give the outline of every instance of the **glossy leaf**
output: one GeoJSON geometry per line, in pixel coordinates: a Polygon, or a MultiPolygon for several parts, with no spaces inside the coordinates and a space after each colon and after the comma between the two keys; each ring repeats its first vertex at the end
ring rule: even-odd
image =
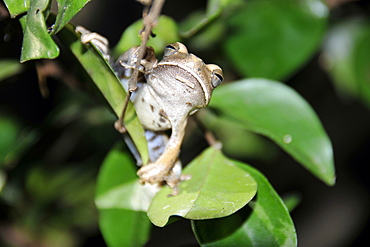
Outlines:
{"type": "Polygon", "coordinates": [[[133,180],[137,179],[135,168],[135,165],[133,161],[130,156],[125,153],[121,150],[123,146],[118,144],[114,146],[105,158],[101,166],[98,179],[96,193],[96,198],[106,193],[111,189],[133,180]]]}
{"type": "MultiPolygon", "coordinates": [[[[153,197],[157,191],[157,187],[148,185],[144,186],[139,183],[138,179],[130,181],[126,181],[120,185],[111,189],[105,193],[101,195],[96,198],[96,203],[99,209],[104,209],[119,208],[146,212],[150,204],[153,197]]],[[[132,174],[136,174],[135,172],[132,174]]]]}
{"type": "Polygon", "coordinates": [[[369,74],[370,62],[370,58],[369,53],[370,49],[370,45],[369,41],[370,37],[370,22],[366,20],[357,19],[345,21],[337,25],[328,33],[326,41],[323,47],[323,60],[324,67],[332,78],[339,92],[344,96],[349,95],[360,98],[362,100],[370,107],[370,78],[369,74]]]}
{"type": "Polygon", "coordinates": [[[0,74],[0,81],[8,78],[21,72],[22,72],[24,67],[20,64],[18,60],[14,59],[3,59],[1,60],[0,61],[0,69],[1,67],[0,74]]]}
{"type": "Polygon", "coordinates": [[[272,159],[277,153],[277,146],[265,138],[259,135],[247,130],[239,124],[230,120],[229,118],[218,116],[211,111],[205,109],[197,113],[197,118],[204,124],[206,128],[212,131],[218,140],[222,143],[223,147],[222,149],[225,155],[231,156],[235,158],[254,158],[252,159],[267,161],[272,159]]]}
{"type": "MultiPolygon", "coordinates": [[[[162,53],[164,49],[168,44],[173,43],[179,41],[177,26],[176,22],[171,18],[167,16],[161,15],[158,20],[158,24],[153,28],[153,32],[156,36],[148,40],[148,46],[152,46],[157,54],[162,53]]],[[[139,34],[143,27],[142,19],[140,19],[132,24],[125,30],[120,39],[114,50],[114,53],[117,57],[126,51],[133,46],[137,46],[140,45],[141,41],[139,34]]]]}
{"type": "MultiPolygon", "coordinates": [[[[101,55],[91,44],[83,45],[80,41],[78,36],[71,25],[67,25],[58,35],[59,39],[69,48],[84,68],[107,101],[117,116],[121,115],[124,100],[126,96],[125,92],[114,72],[101,55]]],[[[127,108],[124,122],[125,126],[140,154],[144,164],[148,161],[148,151],[143,128],[139,120],[136,115],[134,108],[131,102],[130,102],[127,108]]]]}
{"type": "MultiPolygon", "coordinates": [[[[108,194],[113,190],[133,181],[137,181],[136,170],[132,161],[129,156],[121,151],[119,146],[117,146],[113,149],[112,149],[104,161],[100,170],[98,178],[96,194],[96,203],[99,210],[99,224],[103,235],[109,247],[130,246],[142,246],[148,239],[151,224],[147,217],[145,212],[141,211],[136,211],[129,208],[118,207],[113,205],[110,207],[106,207],[107,201],[104,202],[104,195],[108,194]]],[[[136,196],[129,191],[125,191],[129,192],[120,198],[123,202],[132,200],[136,196]]]]}
{"type": "Polygon", "coordinates": [[[58,4],[58,11],[55,23],[53,29],[52,34],[54,34],[58,32],[84,7],[91,0],[57,0],[58,4]]]}
{"type": "Polygon", "coordinates": [[[257,188],[255,180],[251,177],[249,173],[242,170],[224,156],[220,150],[210,147],[188,165],[182,173],[193,176],[190,180],[182,182],[179,189],[180,191],[179,195],[169,197],[171,190],[167,187],[162,188],[153,199],[148,211],[148,216],[152,223],[158,226],[164,226],[168,221],[170,216],[180,216],[189,219],[206,219],[217,218],[227,216],[237,211],[249,202],[255,195],[257,188]]]}
{"type": "Polygon", "coordinates": [[[306,0],[302,1],[290,0],[253,0],[247,2],[247,4],[232,16],[229,21],[231,28],[231,34],[225,42],[225,49],[227,54],[240,74],[251,77],[261,77],[280,80],[289,76],[309,59],[319,46],[325,30],[328,13],[327,7],[319,0],[306,0]]]}
{"type": "Polygon", "coordinates": [[[244,128],[263,135],[271,139],[291,155],[307,169],[330,186],[335,183],[335,177],[332,146],[330,141],[317,116],[313,110],[303,98],[290,88],[281,83],[263,79],[248,79],[225,85],[214,91],[210,106],[217,112],[244,126],[244,128]]]}
{"type": "Polygon", "coordinates": [[[109,247],[119,247],[126,246],[139,247],[144,246],[145,242],[147,242],[150,234],[151,223],[150,223],[145,212],[140,212],[132,211],[121,209],[100,209],[99,212],[99,226],[102,233],[106,242],[109,247]]]}
{"type": "Polygon", "coordinates": [[[30,6],[27,12],[27,15],[23,16],[20,20],[22,26],[23,32],[23,41],[22,48],[21,57],[20,61],[23,62],[34,59],[43,59],[41,58],[51,59],[56,58],[59,54],[59,49],[58,47],[49,34],[45,22],[44,11],[48,11],[49,6],[49,2],[45,0],[35,0],[30,2],[30,6]]]}
{"type": "Polygon", "coordinates": [[[14,18],[20,14],[27,12],[28,9],[30,5],[30,0],[4,0],[4,2],[12,18],[14,18]]]}
{"type": "Polygon", "coordinates": [[[283,202],[265,177],[259,172],[253,168],[238,161],[231,161],[236,165],[249,173],[257,181],[258,189],[256,200],[249,203],[247,207],[228,217],[219,219],[202,221],[192,221],[193,229],[201,246],[214,246],[212,247],[223,246],[269,246],[290,247],[297,246],[297,239],[294,226],[288,211],[283,202]]]}

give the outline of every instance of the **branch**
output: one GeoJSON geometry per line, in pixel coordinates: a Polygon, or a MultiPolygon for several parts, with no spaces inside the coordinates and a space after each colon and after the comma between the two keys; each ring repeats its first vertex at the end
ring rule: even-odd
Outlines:
{"type": "Polygon", "coordinates": [[[152,30],[156,25],[160,14],[165,0],[155,0],[151,1],[145,0],[146,1],[141,0],[137,0],[145,5],[143,12],[143,22],[144,26],[140,34],[142,40],[139,48],[139,52],[135,66],[134,71],[129,80],[128,85],[128,90],[126,98],[124,102],[122,113],[119,119],[115,122],[115,127],[118,131],[122,133],[126,132],[123,122],[124,117],[127,106],[132,93],[137,89],[137,85],[139,74],[140,61],[144,58],[146,52],[147,42],[149,37],[152,33],[152,30]]]}
{"type": "Polygon", "coordinates": [[[151,4],[150,9],[148,13],[144,10],[143,17],[143,21],[144,27],[142,31],[141,32],[141,40],[142,38],[141,44],[139,50],[138,59],[135,65],[134,71],[128,83],[128,86],[130,93],[136,90],[137,86],[137,82],[139,74],[140,61],[143,59],[146,52],[147,40],[148,42],[149,37],[152,33],[152,29],[156,26],[162,7],[165,1],[166,0],[153,0],[155,1],[151,4]]]}

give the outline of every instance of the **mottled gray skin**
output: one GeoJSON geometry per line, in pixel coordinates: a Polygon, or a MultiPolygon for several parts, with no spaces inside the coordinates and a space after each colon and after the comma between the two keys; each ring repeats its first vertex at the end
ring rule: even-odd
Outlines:
{"type": "MultiPolygon", "coordinates": [[[[166,182],[173,190],[173,195],[178,194],[178,184],[190,176],[181,176],[181,163],[177,160],[185,132],[188,117],[200,109],[206,107],[210,101],[213,89],[222,82],[222,69],[216,65],[206,64],[199,58],[193,54],[189,53],[184,45],[178,42],[166,47],[162,60],[158,62],[152,48],[147,48],[145,57],[141,60],[139,69],[141,76],[137,85],[137,90],[132,94],[131,99],[135,107],[138,116],[146,132],[149,149],[150,163],[141,167],[137,173],[142,183],[156,184],[166,182]],[[171,135],[169,139],[163,131],[171,129],[171,135]]],[[[128,80],[132,73],[138,58],[139,47],[133,47],[118,58],[112,66],[121,80],[123,87],[128,91],[128,80]]],[[[92,42],[100,49],[107,60],[111,60],[107,48],[107,40],[80,28],[82,42],[92,42]]]]}

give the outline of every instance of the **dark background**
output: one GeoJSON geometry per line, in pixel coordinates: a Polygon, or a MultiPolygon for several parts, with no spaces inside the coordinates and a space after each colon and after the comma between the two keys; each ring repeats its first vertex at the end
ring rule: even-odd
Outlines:
{"type": "MultiPolygon", "coordinates": [[[[337,177],[337,184],[330,188],[318,180],[300,166],[281,150],[274,161],[267,163],[256,160],[246,160],[265,175],[281,196],[294,192],[299,194],[302,200],[298,207],[291,213],[297,229],[299,246],[334,246],[364,246],[369,244],[369,202],[370,176],[367,168],[370,163],[370,110],[358,100],[341,98],[336,92],[332,82],[319,65],[319,52],[300,70],[286,82],[308,101],[315,110],[322,122],[333,144],[337,177]]],[[[15,81],[0,84],[0,109],[5,112],[10,112],[29,126],[38,127],[61,100],[60,91],[70,90],[52,78],[48,83],[50,90],[50,98],[43,99],[38,90],[36,73],[30,70],[15,81]]],[[[88,4],[72,23],[84,26],[99,33],[108,38],[113,46],[127,26],[141,17],[141,5],[133,1],[95,0],[88,4]]],[[[188,221],[179,221],[163,229],[155,229],[153,238],[147,246],[196,246],[188,221]]],[[[202,0],[190,1],[166,1],[163,13],[179,21],[196,9],[204,9],[207,2],[202,0]]],[[[342,18],[370,13],[370,1],[356,1],[337,6],[331,11],[331,18],[342,18]]],[[[105,246],[101,237],[97,228],[84,233],[81,246],[105,246]]],[[[1,41],[0,46],[10,46],[5,52],[1,49],[0,57],[19,56],[20,40],[15,40],[11,44],[1,41]]],[[[10,220],[14,216],[7,214],[12,210],[2,205],[0,209],[4,217],[10,220]]],[[[16,172],[12,171],[10,177],[26,173],[26,168],[18,166],[16,172]]],[[[98,150],[100,160],[108,150],[109,146],[98,150]]],[[[121,138],[112,129],[111,134],[113,140],[121,138]]],[[[98,171],[99,161],[90,168],[98,171]]],[[[190,147],[185,146],[182,152],[186,154],[190,147]]],[[[84,157],[83,153],[79,158],[73,158],[78,161],[84,157]]],[[[53,131],[48,138],[53,139],[53,131]]],[[[189,160],[189,156],[182,159],[189,160]]],[[[200,145],[205,145],[200,141],[200,145]]]]}

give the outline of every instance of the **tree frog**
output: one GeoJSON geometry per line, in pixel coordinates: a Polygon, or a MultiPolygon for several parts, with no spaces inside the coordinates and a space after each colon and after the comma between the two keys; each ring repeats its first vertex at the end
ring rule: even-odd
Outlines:
{"type": "MultiPolygon", "coordinates": [[[[147,139],[149,147],[150,162],[139,169],[137,173],[142,183],[158,184],[165,183],[173,189],[173,195],[178,194],[178,186],[181,181],[190,178],[181,174],[181,163],[177,160],[185,133],[188,117],[209,104],[213,90],[222,82],[223,76],[221,68],[214,64],[206,64],[197,56],[188,52],[187,48],[180,41],[166,46],[161,62],[156,59],[154,51],[151,47],[147,47],[146,54],[141,61],[137,61],[139,47],[132,47],[118,58],[117,62],[111,64],[121,81],[122,86],[128,91],[128,80],[132,73],[136,63],[140,63],[140,71],[142,76],[137,85],[137,89],[131,96],[136,112],[143,126],[147,131],[147,139]],[[169,138],[165,137],[163,131],[171,129],[171,134],[169,138]],[[158,143],[151,143],[156,139],[161,139],[158,143]]],[[[81,39],[83,43],[93,42],[107,60],[111,60],[108,51],[108,42],[105,38],[82,27],[77,27],[76,31],[81,33],[81,39]]]]}

